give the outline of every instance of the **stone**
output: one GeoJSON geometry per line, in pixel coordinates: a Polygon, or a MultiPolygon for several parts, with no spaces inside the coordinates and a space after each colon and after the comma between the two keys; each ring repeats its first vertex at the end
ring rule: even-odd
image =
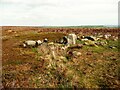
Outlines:
{"type": "Polygon", "coordinates": [[[18,33],[17,35],[16,33],[15,37],[19,37],[18,33]]]}
{"type": "Polygon", "coordinates": [[[86,39],[81,39],[81,41],[88,41],[88,39],[84,38],[86,39]]]}
{"type": "Polygon", "coordinates": [[[83,44],[76,44],[78,45],[74,45],[67,47],[70,49],[74,49],[75,48],[79,49],[83,47],[83,44]]]}
{"type": "Polygon", "coordinates": [[[111,46],[109,46],[109,48],[114,49],[117,47],[111,46]]]}
{"type": "Polygon", "coordinates": [[[74,56],[81,56],[82,55],[81,52],[73,51],[74,56]]]}
{"type": "Polygon", "coordinates": [[[87,39],[93,41],[97,41],[98,39],[98,38],[91,36],[85,36],[84,39],[87,39]]]}
{"type": "Polygon", "coordinates": [[[72,45],[76,44],[77,36],[74,34],[69,34],[68,37],[68,45],[72,45]]]}
{"type": "Polygon", "coordinates": [[[60,43],[63,44],[67,44],[68,43],[68,39],[67,36],[65,36],[61,39],[60,43]]]}
{"type": "Polygon", "coordinates": [[[44,42],[48,42],[48,39],[46,38],[42,41],[44,42]]]}
{"type": "Polygon", "coordinates": [[[104,37],[105,39],[109,39],[111,36],[111,34],[105,34],[104,37]]]}
{"type": "Polygon", "coordinates": [[[13,30],[8,30],[8,34],[9,33],[13,32],[13,30]]]}
{"type": "Polygon", "coordinates": [[[54,42],[50,42],[50,43],[47,44],[49,45],[54,45],[54,42]]]}
{"type": "Polygon", "coordinates": [[[83,44],[90,46],[94,46],[98,47],[95,43],[95,41],[87,40],[89,41],[87,41],[83,44]]]}
{"type": "Polygon", "coordinates": [[[114,41],[117,41],[118,39],[118,37],[114,37],[114,41]]]}
{"type": "Polygon", "coordinates": [[[31,47],[36,47],[41,44],[43,43],[39,40],[37,41],[32,40],[28,40],[23,42],[23,47],[28,47],[26,46],[31,47]]]}

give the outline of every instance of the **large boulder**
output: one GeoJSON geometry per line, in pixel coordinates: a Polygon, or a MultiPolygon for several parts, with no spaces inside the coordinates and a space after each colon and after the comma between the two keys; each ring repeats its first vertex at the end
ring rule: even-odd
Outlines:
{"type": "Polygon", "coordinates": [[[76,44],[77,36],[74,34],[69,34],[68,37],[68,45],[75,45],[76,44]]]}

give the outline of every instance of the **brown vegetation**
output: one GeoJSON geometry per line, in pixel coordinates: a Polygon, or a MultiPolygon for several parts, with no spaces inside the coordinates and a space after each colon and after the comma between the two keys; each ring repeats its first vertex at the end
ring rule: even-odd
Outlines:
{"type": "MultiPolygon", "coordinates": [[[[2,58],[2,82],[4,87],[8,87],[9,88],[13,87],[22,88],[72,88],[97,88],[101,87],[118,88],[120,85],[119,79],[120,77],[119,72],[120,74],[118,48],[109,48],[109,46],[113,46],[117,44],[117,41],[110,40],[109,39],[108,44],[109,45],[96,47],[92,46],[80,46],[83,48],[76,48],[76,46],[72,46],[71,48],[66,49],[62,49],[63,45],[53,44],[55,45],[44,45],[40,46],[37,48],[26,48],[20,47],[20,46],[24,40],[30,40],[28,39],[36,40],[40,39],[41,40],[45,38],[48,38],[49,42],[54,42],[58,40],[65,35],[69,33],[75,33],[80,36],[85,35],[93,35],[96,33],[100,33],[104,34],[109,33],[112,35],[117,36],[119,32],[119,30],[115,28],[101,28],[97,29],[87,28],[54,28],[32,27],[14,27],[8,26],[10,27],[2,27],[2,38],[3,44],[2,42],[3,47],[2,58]],[[56,55],[56,57],[52,56],[52,52],[51,47],[54,46],[54,50],[56,55]]],[[[82,41],[77,43],[82,44],[82,41]]],[[[80,47],[79,44],[78,47],[80,47]]]]}

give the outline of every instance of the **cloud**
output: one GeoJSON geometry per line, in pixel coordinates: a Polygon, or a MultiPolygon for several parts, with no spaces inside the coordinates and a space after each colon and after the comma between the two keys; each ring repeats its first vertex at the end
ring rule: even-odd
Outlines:
{"type": "Polygon", "coordinates": [[[33,0],[35,1],[31,0],[27,1],[28,0],[1,0],[1,3],[6,4],[16,5],[14,4],[18,5],[19,4],[32,5],[52,5],[57,4],[57,0],[33,0]]]}
{"type": "Polygon", "coordinates": [[[117,24],[118,15],[118,0],[34,0],[34,3],[33,0],[0,0],[1,3],[0,10],[1,8],[3,13],[1,14],[0,15],[2,22],[0,22],[0,25],[79,25],[102,24],[117,24]]]}

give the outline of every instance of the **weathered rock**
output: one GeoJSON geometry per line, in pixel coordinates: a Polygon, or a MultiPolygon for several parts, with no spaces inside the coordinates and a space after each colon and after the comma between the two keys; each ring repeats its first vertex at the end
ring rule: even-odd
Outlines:
{"type": "Polygon", "coordinates": [[[36,47],[41,44],[43,43],[39,40],[37,41],[32,40],[28,40],[23,42],[23,47],[32,47],[30,46],[35,47],[36,47]]]}
{"type": "Polygon", "coordinates": [[[47,44],[49,45],[54,45],[54,42],[50,42],[50,43],[47,44]]]}
{"type": "Polygon", "coordinates": [[[42,41],[44,42],[48,42],[48,39],[46,38],[42,41]]]}
{"type": "Polygon", "coordinates": [[[66,50],[68,47],[69,46],[65,46],[60,48],[63,50],[66,50]]]}
{"type": "Polygon", "coordinates": [[[81,52],[73,51],[73,55],[76,56],[81,56],[83,54],[81,52]]]}
{"type": "Polygon", "coordinates": [[[88,39],[86,37],[85,39],[81,39],[81,41],[88,41],[88,39]]]}
{"type": "Polygon", "coordinates": [[[115,41],[119,40],[117,39],[119,38],[114,36],[113,39],[115,41]]]}
{"type": "Polygon", "coordinates": [[[99,38],[103,38],[105,36],[101,35],[96,36],[99,38]]]}
{"type": "Polygon", "coordinates": [[[68,45],[72,45],[76,44],[77,36],[74,34],[69,34],[68,37],[68,45]]]}
{"type": "Polygon", "coordinates": [[[68,42],[67,36],[64,36],[60,41],[61,44],[65,44],[65,46],[68,42]]]}
{"type": "Polygon", "coordinates": [[[95,42],[96,41],[87,40],[89,41],[87,41],[83,44],[90,46],[94,46],[98,47],[95,42]]]}
{"type": "Polygon", "coordinates": [[[95,37],[91,36],[86,36],[83,38],[89,39],[87,40],[95,41],[96,40],[95,37]]]}
{"type": "Polygon", "coordinates": [[[76,44],[78,45],[73,45],[68,47],[68,49],[71,49],[78,48],[78,49],[83,47],[83,44],[76,44]]]}
{"type": "Polygon", "coordinates": [[[10,33],[14,31],[13,30],[9,30],[6,32],[10,33]]]}
{"type": "Polygon", "coordinates": [[[117,47],[111,46],[109,46],[109,48],[114,49],[117,47]]]}
{"type": "Polygon", "coordinates": [[[102,41],[95,43],[100,46],[104,46],[108,44],[107,43],[106,41],[102,41]]]}
{"type": "Polygon", "coordinates": [[[111,36],[111,34],[105,34],[104,37],[105,39],[109,39],[111,36]]]}
{"type": "Polygon", "coordinates": [[[19,37],[18,33],[17,35],[16,33],[15,37],[19,37]]]}

